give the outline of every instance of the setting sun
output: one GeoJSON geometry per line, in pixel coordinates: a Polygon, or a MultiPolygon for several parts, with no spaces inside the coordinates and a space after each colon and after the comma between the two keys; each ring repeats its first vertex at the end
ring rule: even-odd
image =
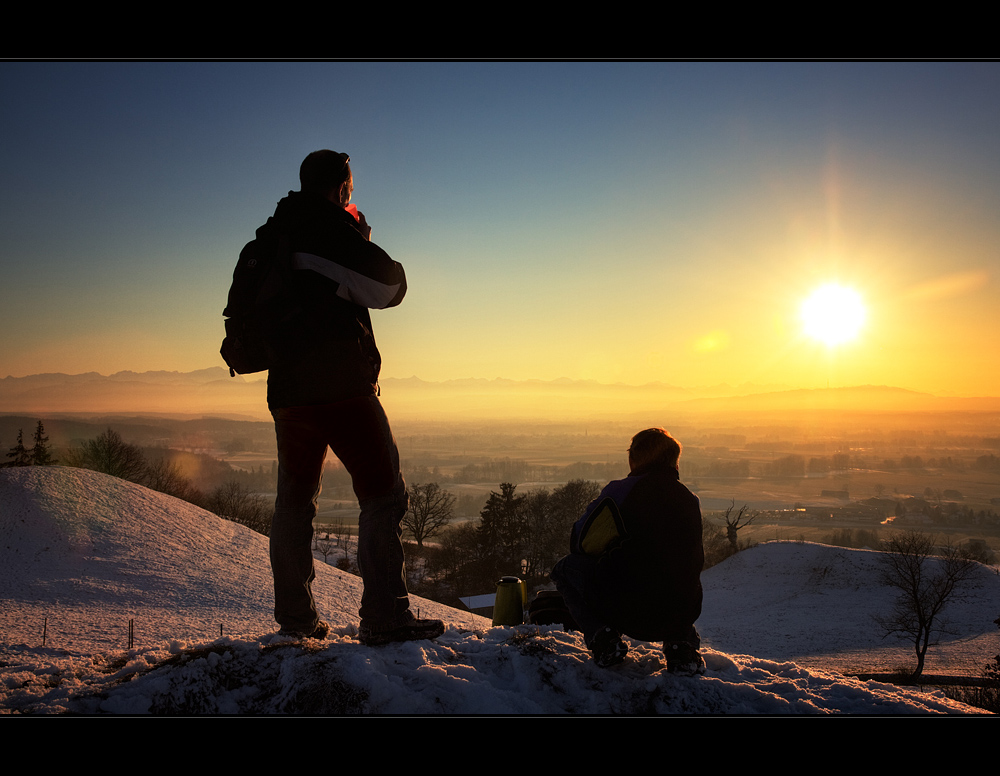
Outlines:
{"type": "Polygon", "coordinates": [[[805,334],[830,346],[850,341],[856,338],[865,321],[865,309],[858,292],[835,284],[827,284],[817,289],[802,303],[801,313],[805,334]]]}

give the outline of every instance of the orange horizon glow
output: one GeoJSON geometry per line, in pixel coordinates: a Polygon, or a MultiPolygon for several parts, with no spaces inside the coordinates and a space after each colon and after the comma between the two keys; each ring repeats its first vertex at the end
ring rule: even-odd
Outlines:
{"type": "Polygon", "coordinates": [[[992,352],[1000,334],[1000,311],[992,286],[1000,265],[1000,167],[995,166],[995,95],[1000,84],[999,63],[262,63],[3,62],[5,103],[20,106],[0,129],[8,172],[0,254],[5,330],[0,375],[191,371],[222,365],[223,310],[238,252],[287,191],[299,188],[298,169],[306,153],[326,146],[351,153],[356,202],[374,229],[374,241],[406,269],[408,292],[400,307],[371,312],[385,378],[581,381],[639,386],[657,383],[710,393],[877,385],[950,396],[1000,396],[1000,369],[992,352]],[[241,114],[231,105],[280,104],[302,121],[274,123],[271,111],[241,114]],[[356,85],[333,102],[314,99],[329,82],[356,85]]]}

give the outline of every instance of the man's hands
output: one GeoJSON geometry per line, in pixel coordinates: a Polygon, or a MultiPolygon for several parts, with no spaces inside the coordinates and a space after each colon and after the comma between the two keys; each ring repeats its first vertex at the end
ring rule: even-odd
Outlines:
{"type": "Polygon", "coordinates": [[[362,234],[366,239],[370,241],[372,229],[368,224],[363,213],[361,211],[357,211],[359,228],[362,234]]]}

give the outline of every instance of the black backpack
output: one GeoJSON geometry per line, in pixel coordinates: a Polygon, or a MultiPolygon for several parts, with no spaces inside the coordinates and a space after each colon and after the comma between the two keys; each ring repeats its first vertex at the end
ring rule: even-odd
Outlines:
{"type": "Polygon", "coordinates": [[[541,590],[536,593],[536,597],[530,603],[528,609],[528,619],[531,624],[541,625],[562,624],[567,631],[580,629],[565,603],[562,593],[557,590],[541,590]]]}
{"type": "Polygon", "coordinates": [[[272,366],[280,346],[280,332],[301,312],[290,293],[291,261],[288,236],[277,232],[272,226],[270,222],[257,230],[257,237],[246,245],[241,252],[234,272],[227,305],[224,310],[226,334],[220,352],[230,369],[231,376],[265,371],[272,366]]]}

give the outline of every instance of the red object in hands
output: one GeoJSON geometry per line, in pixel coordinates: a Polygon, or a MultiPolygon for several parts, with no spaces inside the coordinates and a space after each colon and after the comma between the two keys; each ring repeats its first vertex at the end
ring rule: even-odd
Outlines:
{"type": "Polygon", "coordinates": [[[357,207],[355,204],[351,203],[346,206],[345,209],[348,213],[354,217],[357,222],[359,219],[357,207]]]}

